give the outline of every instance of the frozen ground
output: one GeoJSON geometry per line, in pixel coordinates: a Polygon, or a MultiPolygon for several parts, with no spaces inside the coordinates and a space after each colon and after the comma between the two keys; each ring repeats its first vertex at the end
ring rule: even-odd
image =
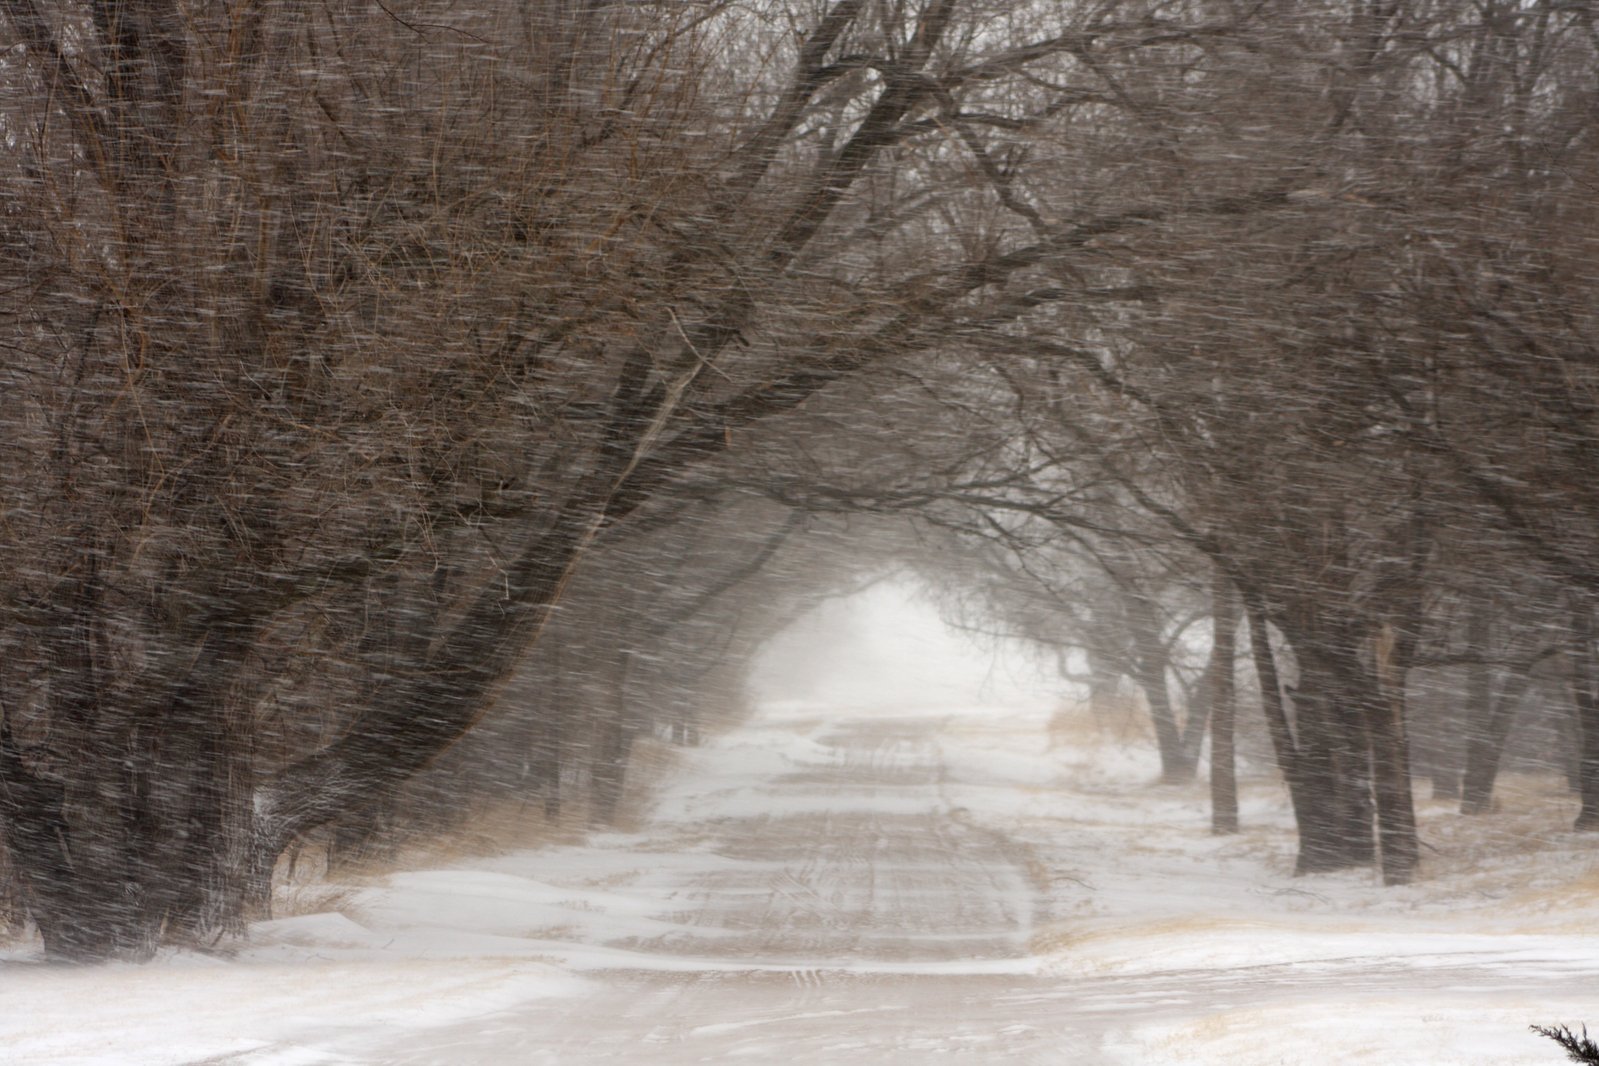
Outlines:
{"type": "Polygon", "coordinates": [[[336,896],[338,909],[261,923],[237,960],[174,955],[149,966],[76,969],[33,964],[26,944],[0,958],[0,1060],[8,1063],[251,1064],[694,1063],[745,1060],[806,1064],[965,1062],[1180,1064],[1385,1063],[1557,1064],[1559,1049],[1527,1032],[1528,1023],[1599,1021],[1599,874],[1593,842],[1563,831],[1572,813],[1537,780],[1509,780],[1502,813],[1468,822],[1438,805],[1422,809],[1429,857],[1419,886],[1384,890],[1366,873],[1299,879],[1289,876],[1291,841],[1279,791],[1266,779],[1247,783],[1242,836],[1209,837],[1202,787],[1152,787],[1153,760],[1083,715],[1052,724],[1044,707],[860,709],[774,702],[748,725],[688,754],[641,832],[391,876],[336,896]]]}

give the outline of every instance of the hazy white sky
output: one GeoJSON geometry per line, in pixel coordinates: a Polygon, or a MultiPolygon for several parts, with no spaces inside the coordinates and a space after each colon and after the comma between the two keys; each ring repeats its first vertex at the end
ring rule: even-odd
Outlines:
{"type": "Polygon", "coordinates": [[[870,707],[964,704],[1012,700],[1038,694],[1043,684],[1025,650],[1013,646],[997,650],[943,624],[934,606],[922,599],[913,583],[898,579],[881,582],[851,597],[827,601],[774,639],[756,662],[751,683],[758,701],[791,700],[870,707]]]}

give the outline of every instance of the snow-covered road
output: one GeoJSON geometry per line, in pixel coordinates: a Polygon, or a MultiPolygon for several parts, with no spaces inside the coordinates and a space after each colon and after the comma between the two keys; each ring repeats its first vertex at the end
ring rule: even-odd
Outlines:
{"type": "Polygon", "coordinates": [[[713,867],[693,879],[683,894],[689,924],[711,935],[660,938],[648,949],[715,953],[724,959],[805,960],[830,963],[976,960],[1025,956],[1037,895],[1027,875],[1027,851],[1001,835],[959,822],[939,787],[943,769],[933,721],[866,721],[839,725],[820,740],[829,762],[777,776],[767,785],[770,804],[752,803],[748,815],[720,817],[707,828],[707,850],[738,865],[713,867]]]}
{"type": "Polygon", "coordinates": [[[0,1063],[446,1064],[775,1061],[794,1064],[917,1063],[947,1056],[980,1063],[1464,1063],[1526,1066],[1560,1061],[1556,1048],[1526,1033],[1526,1024],[1599,1018],[1599,931],[1592,864],[1576,839],[1539,875],[1500,863],[1439,867],[1427,886],[1384,891],[1364,873],[1299,882],[1288,876],[1279,796],[1263,782],[1244,806],[1249,833],[1222,841],[1204,834],[1200,791],[1151,788],[1136,750],[1088,742],[1051,752],[1043,709],[846,714],[779,707],[687,756],[640,831],[390,876],[331,898],[337,906],[258,925],[251,946],[232,961],[177,955],[148,966],[79,970],[0,962],[0,1063]]]}
{"type": "MultiPolygon", "coordinates": [[[[1006,1004],[1041,991],[1029,942],[1043,900],[1028,847],[968,821],[947,796],[937,717],[870,719],[833,724],[803,747],[811,759],[761,781],[733,773],[731,789],[680,794],[678,800],[708,814],[693,850],[709,860],[664,892],[679,930],[629,941],[630,958],[614,954],[595,994],[556,1009],[541,1005],[501,1017],[491,1029],[473,1021],[375,1050],[381,1060],[399,1063],[608,1062],[691,1062],[773,1054],[794,1062],[918,1061],[934,1050],[1059,1051],[1037,1026],[1008,1021],[1006,1004]]],[[[669,823],[668,836],[677,837],[692,823],[669,823]]]]}
{"type": "MultiPolygon", "coordinates": [[[[1375,1045],[1348,1061],[1397,1062],[1384,1055],[1407,1049],[1410,1062],[1545,1062],[1553,1050],[1526,1035],[1520,1013],[1541,1020],[1580,987],[1599,991],[1599,960],[1481,949],[1399,958],[1356,939],[1348,956],[1146,972],[1085,975],[1036,953],[1058,900],[1038,850],[961,804],[974,782],[947,758],[951,717],[906,715],[792,727],[808,743],[784,745],[774,735],[729,738],[723,753],[783,751],[799,766],[764,777],[733,768],[691,779],[676,797],[678,815],[704,815],[695,852],[713,857],[706,869],[678,876],[672,915],[685,929],[628,943],[642,957],[612,957],[595,993],[559,1007],[540,1004],[366,1049],[380,1061],[413,1064],[781,1061],[793,1063],[920,1063],[947,1056],[984,1063],[1324,1062],[1323,1051],[1358,1030],[1375,1045]],[[1473,1015],[1486,1023],[1475,1035],[1467,1022],[1473,1015]]],[[[1186,886],[1174,883],[1151,887],[1180,899],[1186,886]]],[[[663,822],[676,835],[695,822],[663,822]]],[[[1113,854],[1088,861],[1114,864],[1113,854]]]]}

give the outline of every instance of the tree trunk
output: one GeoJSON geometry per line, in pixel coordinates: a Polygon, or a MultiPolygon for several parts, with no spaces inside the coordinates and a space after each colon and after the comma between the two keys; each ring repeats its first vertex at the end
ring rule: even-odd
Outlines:
{"type": "Polygon", "coordinates": [[[1571,684],[1579,732],[1579,752],[1578,777],[1580,809],[1574,828],[1579,831],[1599,831],[1599,673],[1596,669],[1592,610],[1586,602],[1578,601],[1573,604],[1571,612],[1571,684]]]}
{"type": "Polygon", "coordinates": [[[551,530],[529,545],[497,586],[483,590],[439,642],[428,660],[377,695],[375,704],[341,738],[284,769],[255,795],[257,820],[252,865],[255,877],[270,871],[277,856],[295,838],[334,819],[424,768],[474,727],[491,706],[498,686],[507,678],[547,622],[581,556],[591,542],[603,512],[592,498],[569,506],[551,530]]]}
{"type": "Polygon", "coordinates": [[[1162,769],[1161,780],[1166,783],[1181,783],[1193,780],[1196,764],[1183,758],[1183,734],[1177,722],[1166,675],[1168,662],[1166,647],[1161,638],[1153,604],[1143,595],[1135,593],[1128,596],[1128,613],[1135,645],[1137,682],[1145,696],[1154,730],[1162,769]]]}
{"type": "Polygon", "coordinates": [[[1302,826],[1307,816],[1308,806],[1303,778],[1303,769],[1293,731],[1285,711],[1280,678],[1269,636],[1268,622],[1257,598],[1246,592],[1244,599],[1248,624],[1252,659],[1261,695],[1262,709],[1277,765],[1286,783],[1297,824],[1302,826]]]}
{"type": "Polygon", "coordinates": [[[1375,845],[1369,751],[1357,696],[1333,663],[1335,655],[1327,634],[1318,627],[1301,625],[1292,640],[1300,663],[1300,685],[1294,699],[1307,814],[1301,825],[1297,874],[1328,872],[1371,863],[1375,855],[1375,845]]]}
{"type": "MultiPolygon", "coordinates": [[[[1096,719],[1102,718],[1115,710],[1116,696],[1122,676],[1107,658],[1090,647],[1084,649],[1089,681],[1088,705],[1091,713],[1096,719]]],[[[1063,652],[1060,659],[1059,671],[1062,678],[1069,677],[1063,652]]]]}
{"type": "Polygon", "coordinates": [[[632,654],[623,649],[614,682],[612,707],[601,727],[597,756],[591,766],[591,821],[597,825],[611,825],[615,823],[625,786],[628,763],[637,728],[628,700],[627,683],[632,654]]]}
{"type": "Polygon", "coordinates": [[[1376,811],[1373,759],[1365,715],[1365,701],[1374,697],[1372,692],[1356,685],[1335,684],[1327,702],[1332,742],[1337,817],[1347,865],[1370,865],[1377,859],[1376,811]]]}
{"type": "Polygon", "coordinates": [[[1395,625],[1385,623],[1376,635],[1374,653],[1376,672],[1374,691],[1364,705],[1372,750],[1380,863],[1385,885],[1409,884],[1419,860],[1405,716],[1405,687],[1410,655],[1406,642],[1395,625]]]}
{"type": "Polygon", "coordinates": [[[1288,788],[1299,840],[1295,876],[1341,869],[1360,864],[1360,860],[1351,859],[1338,800],[1338,781],[1334,766],[1332,748],[1326,736],[1323,701],[1303,691],[1295,697],[1296,723],[1290,724],[1284,703],[1282,686],[1269,636],[1269,624],[1258,592],[1246,591],[1245,603],[1248,614],[1252,656],[1260,685],[1262,706],[1277,763],[1288,788]]]}
{"type": "Polygon", "coordinates": [[[542,796],[542,805],[545,819],[552,820],[560,817],[563,805],[562,784],[562,770],[564,763],[564,741],[566,710],[565,706],[557,706],[550,709],[537,734],[531,758],[531,772],[537,789],[542,796]]]}
{"type": "Polygon", "coordinates": [[[1338,742],[1333,737],[1332,711],[1328,694],[1299,691],[1295,696],[1306,796],[1306,817],[1300,824],[1300,850],[1295,873],[1300,875],[1334,871],[1370,863],[1373,854],[1372,835],[1369,818],[1369,801],[1359,794],[1370,785],[1363,774],[1353,775],[1347,768],[1338,742]]]}
{"type": "Polygon", "coordinates": [[[195,943],[241,927],[245,902],[243,869],[249,826],[249,767],[233,682],[259,630],[259,617],[246,609],[216,614],[172,635],[173,645],[155,659],[141,697],[113,706],[105,695],[102,643],[103,593],[90,552],[77,581],[65,587],[60,621],[42,643],[50,662],[50,736],[25,749],[9,720],[0,715],[0,826],[24,884],[28,909],[51,956],[77,961],[149,957],[164,938],[195,943]]]}
{"type": "Polygon", "coordinates": [[[1186,768],[1190,778],[1199,765],[1205,737],[1209,728],[1215,695],[1214,660],[1212,656],[1193,688],[1192,697],[1188,702],[1187,713],[1180,732],[1179,748],[1179,765],[1186,768]]]}
{"type": "Polygon", "coordinates": [[[1212,831],[1217,834],[1231,834],[1239,831],[1238,799],[1234,744],[1235,695],[1234,672],[1236,641],[1237,606],[1230,581],[1218,567],[1214,577],[1213,602],[1213,646],[1211,660],[1211,695],[1210,702],[1212,831]]]}
{"type": "Polygon", "coordinates": [[[65,781],[49,770],[50,757],[22,747],[7,724],[0,732],[0,822],[25,884],[28,909],[51,956],[75,961],[149,957],[164,939],[203,944],[216,935],[241,928],[247,900],[245,864],[248,835],[248,766],[238,736],[222,715],[192,713],[197,708],[176,706],[159,723],[139,723],[89,738],[75,750],[73,774],[65,781]]]}
{"type": "Polygon", "coordinates": [[[1487,596],[1473,597],[1466,633],[1466,653],[1474,658],[1466,667],[1465,701],[1466,707],[1466,754],[1460,810],[1463,815],[1479,815],[1489,810],[1499,756],[1492,738],[1494,713],[1491,672],[1486,661],[1491,641],[1491,620],[1487,596]]]}
{"type": "Polygon", "coordinates": [[[1517,672],[1506,675],[1497,694],[1488,693],[1486,714],[1474,713],[1468,735],[1466,768],[1462,777],[1460,812],[1464,815],[1481,815],[1491,810],[1493,792],[1502,757],[1521,702],[1531,685],[1531,679],[1524,673],[1517,672]]]}

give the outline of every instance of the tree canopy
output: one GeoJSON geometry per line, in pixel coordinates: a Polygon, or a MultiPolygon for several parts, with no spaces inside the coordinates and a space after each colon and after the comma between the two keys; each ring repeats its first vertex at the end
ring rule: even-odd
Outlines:
{"type": "Polygon", "coordinates": [[[164,940],[205,940],[239,926],[285,849],[311,831],[362,817],[473,734],[512,737],[547,791],[576,760],[592,762],[602,807],[642,722],[626,694],[700,679],[745,654],[788,615],[778,603],[828,567],[793,554],[805,511],[915,515],[993,579],[992,610],[1139,679],[1178,762],[1194,758],[1165,699],[1173,629],[1183,612],[1245,618],[1272,738],[1300,822],[1303,871],[1377,860],[1392,883],[1416,869],[1407,679],[1458,644],[1501,685],[1530,674],[1551,631],[1574,701],[1584,828],[1599,828],[1599,689],[1592,610],[1599,591],[1599,497],[1595,492],[1599,221],[1594,212],[1599,35],[1591,5],[1543,0],[1083,0],[785,0],[310,3],[2,0],[13,46],[0,66],[0,351],[0,833],[29,918],[60,957],[145,956],[164,940]],[[1486,630],[1469,621],[1513,589],[1518,607],[1486,630]],[[599,670],[622,702],[572,693],[599,670]],[[581,718],[600,739],[563,745],[581,718]]]}

